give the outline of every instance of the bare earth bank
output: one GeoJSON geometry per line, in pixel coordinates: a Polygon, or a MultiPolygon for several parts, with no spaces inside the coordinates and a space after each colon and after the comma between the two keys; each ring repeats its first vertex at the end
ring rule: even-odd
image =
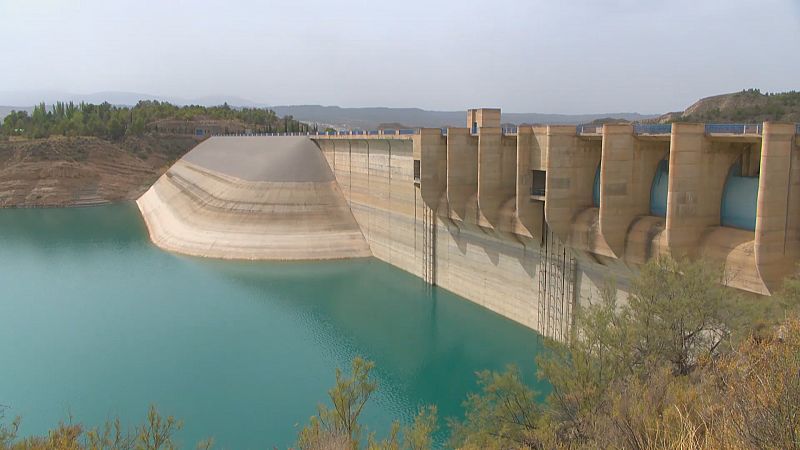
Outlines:
{"type": "Polygon", "coordinates": [[[168,169],[170,165],[200,141],[192,136],[159,134],[125,138],[117,143],[94,137],[64,137],[60,136],[41,139],[0,141],[0,207],[50,207],[83,206],[136,199],[144,192],[168,169]]]}

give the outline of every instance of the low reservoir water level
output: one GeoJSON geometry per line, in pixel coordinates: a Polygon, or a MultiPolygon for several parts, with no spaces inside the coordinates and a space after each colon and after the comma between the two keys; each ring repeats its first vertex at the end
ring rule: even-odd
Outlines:
{"type": "Polygon", "coordinates": [[[159,250],[150,243],[135,205],[125,204],[92,208],[64,209],[0,210],[0,405],[7,405],[6,417],[22,416],[21,435],[40,434],[71,416],[88,427],[118,416],[127,424],[143,423],[149,404],[186,422],[177,439],[188,449],[202,438],[213,436],[219,449],[284,448],[295,441],[297,433],[333,385],[335,367],[347,368],[355,355],[375,361],[378,389],[363,417],[365,424],[383,434],[394,417],[408,422],[420,405],[437,404],[442,428],[436,436],[440,443],[446,436],[445,416],[461,416],[465,394],[476,389],[474,372],[484,369],[502,370],[508,363],[520,366],[527,381],[540,391],[547,389],[536,381],[534,357],[542,349],[538,334],[441,289],[427,289],[420,279],[375,259],[306,263],[257,263],[206,260],[181,256],[159,250]]]}

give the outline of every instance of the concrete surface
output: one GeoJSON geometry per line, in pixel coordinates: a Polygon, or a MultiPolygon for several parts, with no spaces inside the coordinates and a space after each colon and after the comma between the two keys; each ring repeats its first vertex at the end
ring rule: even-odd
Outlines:
{"type": "Polygon", "coordinates": [[[137,201],[154,243],[162,248],[181,253],[198,256],[232,259],[292,260],[332,259],[370,256],[369,248],[324,157],[317,146],[308,138],[214,137],[202,143],[174,165],[137,201]]]}
{"type": "Polygon", "coordinates": [[[320,259],[371,255],[556,339],[568,339],[575,304],[596,301],[602,285],[613,278],[622,299],[640,266],[658,254],[704,259],[724,266],[724,285],[763,295],[775,293],[784,277],[795,272],[800,252],[800,150],[794,124],[763,124],[763,134],[707,134],[703,124],[674,123],[671,133],[637,135],[631,125],[604,125],[579,134],[573,126],[520,126],[515,134],[499,130],[499,110],[471,110],[466,117],[468,128],[427,129],[412,135],[325,135],[312,138],[259,137],[213,138],[187,155],[138,201],[155,243],[178,252],[207,256],[261,259],[320,259]],[[720,213],[724,182],[732,164],[739,162],[748,176],[760,175],[755,231],[721,226],[720,213]],[[669,161],[666,217],[650,216],[650,191],[658,163],[665,158],[669,161]],[[533,170],[546,176],[545,195],[531,195],[533,170]],[[593,202],[594,177],[600,164],[600,205],[593,202]]]}

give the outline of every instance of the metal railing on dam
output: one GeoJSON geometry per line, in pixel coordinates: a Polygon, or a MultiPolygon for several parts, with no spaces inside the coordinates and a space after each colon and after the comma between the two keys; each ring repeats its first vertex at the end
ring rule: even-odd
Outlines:
{"type": "MultiPolygon", "coordinates": [[[[420,134],[420,127],[411,129],[355,130],[322,131],[271,133],[212,133],[211,136],[342,136],[404,136],[420,134]]],[[[763,128],[762,124],[724,123],[722,124],[705,124],[705,133],[709,135],[743,135],[758,136],[762,134],[763,128]]],[[[638,124],[633,124],[634,135],[670,135],[672,131],[672,124],[638,124]]],[[[576,128],[576,134],[593,136],[602,135],[603,131],[603,125],[593,124],[578,124],[576,128]]],[[[510,136],[517,135],[519,126],[505,126],[501,128],[502,134],[510,136]]],[[[442,136],[448,136],[448,127],[440,128],[442,136]]],[[[796,126],[796,134],[800,136],[800,122],[796,126]]]]}
{"type": "Polygon", "coordinates": [[[652,135],[671,134],[672,126],[671,124],[634,124],[634,134],[641,135],[652,135]]]}
{"type": "Polygon", "coordinates": [[[602,133],[603,125],[591,124],[580,124],[576,126],[576,133],[580,135],[601,135],[602,133]]]}
{"type": "Polygon", "coordinates": [[[762,135],[762,124],[706,124],[705,128],[706,134],[726,134],[745,135],[749,134],[762,135]]]}
{"type": "MultiPolygon", "coordinates": [[[[420,128],[414,128],[412,129],[394,129],[372,130],[357,130],[321,131],[300,132],[268,133],[263,132],[255,133],[212,133],[211,136],[219,136],[223,137],[228,136],[236,137],[245,136],[307,136],[311,137],[318,136],[399,136],[416,135],[420,134],[420,128]]],[[[500,128],[503,135],[516,135],[518,131],[518,126],[507,126],[500,128]]],[[[447,136],[448,132],[448,127],[440,128],[441,136],[447,136]]]]}
{"type": "MultiPolygon", "coordinates": [[[[762,133],[762,124],[725,123],[727,124],[705,124],[705,133],[708,135],[753,135],[760,136],[762,133]]],[[[639,135],[670,135],[672,131],[672,124],[633,124],[634,134],[639,135]]],[[[577,134],[582,135],[601,135],[603,131],[603,126],[596,124],[581,124],[576,127],[577,134]]],[[[800,123],[797,126],[797,134],[800,134],[800,123]]]]}

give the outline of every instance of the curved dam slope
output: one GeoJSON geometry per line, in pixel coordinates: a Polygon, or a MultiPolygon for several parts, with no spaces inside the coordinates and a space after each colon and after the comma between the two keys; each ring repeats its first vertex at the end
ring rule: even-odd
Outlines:
{"type": "Polygon", "coordinates": [[[137,202],[153,242],[164,249],[190,255],[230,259],[299,260],[334,259],[371,256],[371,252],[321,151],[313,141],[304,137],[211,137],[176,162],[137,202]]]}

